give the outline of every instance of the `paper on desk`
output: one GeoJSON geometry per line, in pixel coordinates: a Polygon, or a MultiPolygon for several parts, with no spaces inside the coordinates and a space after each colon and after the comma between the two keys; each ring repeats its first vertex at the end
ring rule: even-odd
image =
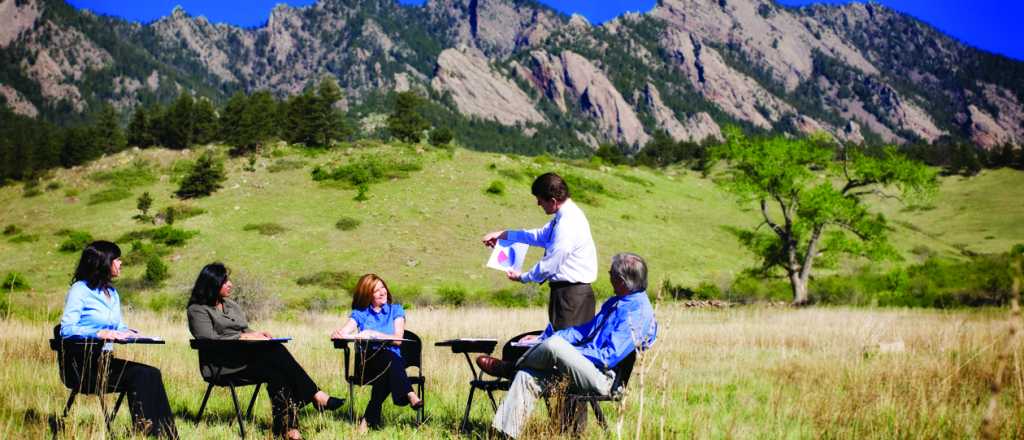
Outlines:
{"type": "Polygon", "coordinates": [[[542,341],[536,339],[526,342],[522,342],[516,341],[511,343],[511,346],[516,347],[531,347],[537,345],[542,342],[542,341]]]}
{"type": "Polygon", "coordinates": [[[521,272],[523,267],[523,263],[530,245],[504,240],[498,240],[487,263],[487,267],[506,272],[512,270],[521,272]]]}

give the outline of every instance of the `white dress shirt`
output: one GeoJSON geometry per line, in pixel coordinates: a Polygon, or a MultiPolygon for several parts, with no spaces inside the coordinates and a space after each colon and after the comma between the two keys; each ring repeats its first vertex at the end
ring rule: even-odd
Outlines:
{"type": "Polygon", "coordinates": [[[520,281],[526,283],[530,282],[561,281],[577,283],[592,283],[596,280],[598,267],[596,249],[590,230],[589,223],[582,211],[571,199],[567,199],[560,207],[551,221],[541,228],[529,230],[507,230],[507,240],[545,248],[545,255],[530,271],[522,274],[520,281]]]}

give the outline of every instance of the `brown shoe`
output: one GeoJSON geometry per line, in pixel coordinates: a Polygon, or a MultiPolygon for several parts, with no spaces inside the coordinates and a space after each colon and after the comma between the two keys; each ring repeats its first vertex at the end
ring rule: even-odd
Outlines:
{"type": "Polygon", "coordinates": [[[493,376],[498,377],[511,379],[514,375],[514,369],[512,364],[491,356],[483,355],[477,357],[476,362],[481,370],[493,376]]]}

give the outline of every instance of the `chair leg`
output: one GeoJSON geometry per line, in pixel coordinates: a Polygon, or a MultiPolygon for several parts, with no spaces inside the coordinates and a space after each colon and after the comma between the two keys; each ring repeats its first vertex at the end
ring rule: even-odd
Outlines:
{"type": "Polygon", "coordinates": [[[252,416],[252,411],[255,404],[257,400],[262,383],[257,383],[247,410],[246,415],[246,419],[251,420],[252,416]]]}
{"type": "Polygon", "coordinates": [[[209,397],[214,387],[213,383],[209,384],[204,396],[202,403],[196,417],[197,422],[201,419],[207,404],[209,397]]]}
{"type": "Polygon", "coordinates": [[[492,405],[492,408],[496,413],[497,409],[497,405],[496,400],[493,394],[493,391],[488,389],[487,394],[492,405]]]}
{"type": "Polygon", "coordinates": [[[239,425],[240,436],[243,440],[245,438],[244,423],[235,387],[233,385],[229,385],[229,389],[230,389],[239,425]]]}
{"type": "Polygon", "coordinates": [[[348,383],[349,395],[349,400],[350,404],[349,409],[349,415],[352,422],[354,423],[356,422],[355,413],[355,406],[354,393],[353,386],[351,382],[348,383]]]}
{"type": "MultiPolygon", "coordinates": [[[[601,408],[599,403],[595,400],[591,400],[590,403],[594,411],[596,419],[603,430],[607,430],[607,424],[605,419],[601,408]]],[[[583,410],[585,411],[585,407],[583,410]]]]}
{"type": "Polygon", "coordinates": [[[67,401],[65,407],[62,418],[66,418],[78,394],[78,390],[72,389],[67,401]]]}
{"type": "Polygon", "coordinates": [[[418,424],[423,424],[425,417],[426,400],[425,391],[425,381],[418,384],[419,392],[419,396],[423,402],[418,410],[417,409],[418,424]]]}
{"type": "Polygon", "coordinates": [[[108,424],[112,422],[115,419],[121,405],[125,397],[126,392],[122,391],[119,395],[117,399],[114,407],[107,421],[108,424]]]}
{"type": "Polygon", "coordinates": [[[476,387],[471,386],[469,395],[467,401],[463,419],[460,426],[460,430],[465,431],[468,423],[469,415],[472,405],[473,401],[473,397],[476,387]]]}

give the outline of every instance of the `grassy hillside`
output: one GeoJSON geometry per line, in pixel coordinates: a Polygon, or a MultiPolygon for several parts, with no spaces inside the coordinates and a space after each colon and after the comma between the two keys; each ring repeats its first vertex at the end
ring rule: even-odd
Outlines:
{"type": "MultiPolygon", "coordinates": [[[[15,308],[58,311],[79,253],[60,253],[61,229],[86,231],[94,237],[113,240],[129,232],[154,227],[134,221],[136,198],[146,190],[155,198],[153,211],[172,205],[203,209],[203,214],[175,222],[176,226],[199,234],[164,257],[172,276],[163,286],[144,291],[132,300],[164,305],[184,300],[198,270],[207,262],[223,261],[249,286],[306,309],[310,298],[320,298],[320,304],[344,304],[348,297],[336,288],[296,284],[296,280],[322,271],[381,274],[402,298],[436,299],[441,291],[466,292],[470,298],[505,288],[520,289],[500,273],[483,267],[490,252],[479,243],[480,236],[493,229],[541,226],[547,219],[528,191],[533,176],[551,170],[568,175],[590,221],[602,267],[616,251],[634,251],[649,259],[654,287],[667,278],[677,284],[694,285],[702,281],[724,284],[753,261],[723,226],[749,226],[757,221],[756,212],[738,207],[731,196],[697,174],[683,170],[652,171],[648,169],[577,166],[541,158],[514,157],[456,149],[452,151],[363,143],[347,148],[315,153],[279,146],[256,160],[251,172],[247,158],[228,159],[225,187],[209,198],[183,202],[172,197],[185,163],[199,154],[195,151],[145,150],[126,151],[82,167],[57,171],[38,185],[39,196],[25,197],[27,190],[19,185],[0,188],[0,228],[14,225],[21,230],[0,239],[0,275],[15,271],[25,275],[32,289],[14,295],[15,308]],[[357,191],[346,183],[313,181],[310,171],[317,165],[327,170],[368,157],[417,161],[423,169],[369,186],[368,201],[354,201],[357,191]],[[100,178],[104,173],[128,170],[142,161],[153,169],[152,179],[100,178]],[[121,181],[131,195],[121,200],[93,204],[101,194],[121,181]],[[350,231],[335,227],[341,217],[355,218],[360,224],[350,231]],[[252,227],[266,224],[284,229],[275,235],[263,235],[252,227]],[[504,183],[501,195],[485,192],[494,180],[504,183]]],[[[958,256],[963,248],[976,252],[999,252],[1024,239],[1024,173],[1000,169],[971,178],[945,178],[936,200],[909,210],[887,201],[880,208],[893,218],[895,243],[910,259],[924,251],[958,256]]],[[[126,266],[120,290],[133,295],[133,282],[144,272],[144,263],[126,266]]],[[[611,292],[603,270],[597,288],[611,292]]],[[[539,258],[541,251],[532,249],[527,265],[539,258]]],[[[120,242],[126,253],[131,244],[120,242]]]]}

